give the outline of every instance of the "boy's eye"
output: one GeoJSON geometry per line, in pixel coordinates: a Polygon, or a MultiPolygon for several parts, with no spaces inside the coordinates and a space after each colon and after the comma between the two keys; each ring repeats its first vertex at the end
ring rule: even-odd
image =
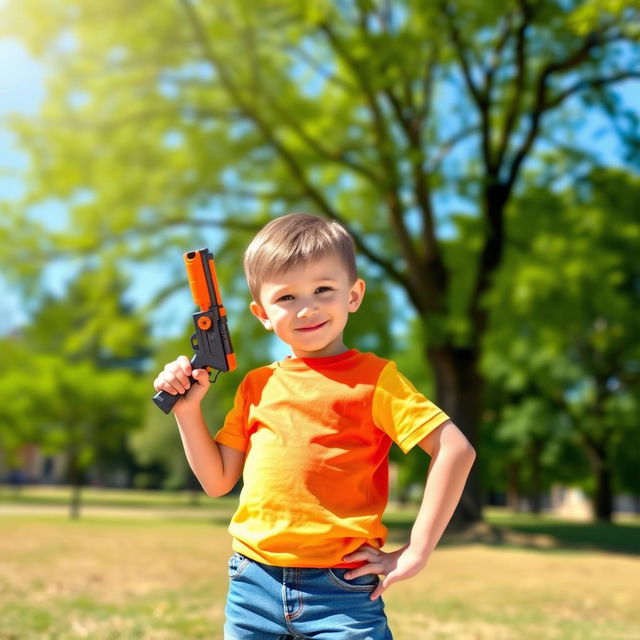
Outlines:
{"type": "MultiPolygon", "coordinates": [[[[329,286],[321,286],[316,289],[314,293],[317,294],[321,294],[335,290],[329,286]]],[[[289,301],[294,299],[294,296],[290,294],[286,294],[277,298],[276,302],[284,302],[289,301]]]]}

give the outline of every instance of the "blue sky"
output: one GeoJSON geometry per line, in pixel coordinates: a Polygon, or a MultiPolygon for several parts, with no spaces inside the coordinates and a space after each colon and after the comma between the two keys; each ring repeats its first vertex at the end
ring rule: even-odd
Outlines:
{"type": "MultiPolygon", "coordinates": [[[[0,201],[19,197],[23,190],[23,184],[18,174],[27,167],[28,159],[14,144],[14,139],[3,122],[4,118],[13,113],[29,115],[35,114],[46,95],[43,82],[44,76],[42,68],[28,53],[16,38],[0,38],[0,201]]],[[[579,134],[592,141],[597,140],[598,151],[603,162],[609,165],[621,165],[621,151],[619,143],[606,119],[593,111],[579,134]]],[[[2,277],[0,272],[0,335],[25,321],[26,316],[21,309],[19,297],[2,277]]],[[[61,292],[71,272],[62,264],[47,270],[46,287],[55,292],[61,292]]],[[[149,282],[154,280],[158,288],[166,281],[150,271],[144,275],[137,286],[139,290],[131,292],[138,299],[148,299],[155,289],[149,282]]],[[[639,103],[640,99],[640,83],[628,82],[621,86],[620,94],[627,104],[639,103]]],[[[47,206],[46,215],[52,225],[60,224],[64,219],[64,211],[52,204],[47,206]]],[[[157,325],[162,333],[172,333],[174,329],[171,319],[172,313],[165,308],[163,321],[161,312],[157,325]]],[[[458,210],[464,203],[460,201],[455,203],[458,210]]],[[[179,301],[190,305],[188,297],[179,301]]]]}
{"type": "MultiPolygon", "coordinates": [[[[15,113],[34,114],[45,95],[41,68],[27,53],[17,40],[10,38],[0,38],[0,200],[18,196],[22,193],[21,182],[14,174],[27,167],[27,158],[14,147],[12,137],[7,130],[3,121],[8,114],[15,113]]],[[[21,310],[19,298],[0,276],[0,335],[15,325],[24,321],[24,314],[21,310]]]]}
{"type": "MultiPolygon", "coordinates": [[[[19,40],[12,38],[0,38],[0,201],[20,197],[24,191],[24,184],[19,174],[28,167],[28,157],[16,146],[14,137],[6,127],[6,116],[13,114],[34,115],[45,98],[44,75],[41,65],[31,57],[19,40]]],[[[2,276],[0,271],[0,335],[25,322],[27,317],[17,293],[2,276]]],[[[130,293],[131,298],[144,302],[150,299],[156,291],[167,283],[156,265],[143,271],[137,270],[133,289],[130,293]]],[[[56,263],[47,267],[46,288],[56,294],[63,293],[66,283],[73,274],[73,268],[70,264],[56,263]]],[[[184,316],[181,323],[175,321],[170,304],[158,310],[154,325],[158,335],[174,333],[184,327],[184,316]]],[[[65,211],[61,205],[54,202],[49,202],[38,211],[50,228],[64,227],[65,211]]],[[[173,305],[181,305],[185,309],[190,309],[194,305],[187,291],[177,293],[172,301],[173,305]]]]}

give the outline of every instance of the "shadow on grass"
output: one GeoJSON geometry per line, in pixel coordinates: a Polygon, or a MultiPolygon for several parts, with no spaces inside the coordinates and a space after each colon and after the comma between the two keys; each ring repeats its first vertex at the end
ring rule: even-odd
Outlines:
{"type": "MultiPolygon", "coordinates": [[[[566,521],[528,515],[520,517],[516,514],[512,517],[489,518],[484,522],[474,525],[465,531],[446,531],[440,543],[443,546],[474,544],[535,549],[541,551],[574,550],[578,551],[593,550],[616,553],[640,555],[640,524],[630,523],[619,524],[595,522],[589,523],[566,521]]],[[[408,542],[413,520],[408,519],[403,515],[392,515],[385,518],[385,523],[389,530],[389,541],[399,545],[408,542]]]]}
{"type": "MultiPolygon", "coordinates": [[[[640,555],[640,517],[626,523],[587,523],[562,520],[546,514],[538,516],[525,513],[513,513],[503,509],[485,508],[485,520],[464,532],[447,531],[440,544],[444,546],[472,544],[534,549],[543,551],[566,550],[596,550],[617,553],[640,555]]],[[[209,523],[227,527],[237,505],[238,495],[231,495],[211,500],[201,495],[187,492],[160,492],[124,490],[99,490],[87,488],[83,493],[83,506],[103,509],[106,517],[113,508],[121,510],[116,517],[123,519],[127,510],[138,516],[142,513],[152,516],[155,512],[160,520],[180,522],[184,512],[184,519],[209,523]],[[198,496],[194,506],[194,495],[198,496]]],[[[18,491],[0,484],[0,505],[32,508],[36,516],[40,507],[66,506],[69,498],[69,487],[26,487],[18,491]]],[[[406,544],[417,513],[417,506],[405,507],[391,504],[384,516],[384,523],[389,529],[389,542],[394,545],[406,544]]],[[[141,521],[133,517],[132,523],[141,521]]]]}

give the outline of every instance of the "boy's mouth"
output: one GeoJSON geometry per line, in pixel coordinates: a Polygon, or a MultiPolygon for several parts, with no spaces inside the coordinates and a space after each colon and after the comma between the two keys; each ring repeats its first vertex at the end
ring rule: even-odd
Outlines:
{"type": "Polygon", "coordinates": [[[304,327],[296,329],[299,331],[305,332],[309,332],[314,331],[324,326],[328,321],[309,327],[304,327]]]}

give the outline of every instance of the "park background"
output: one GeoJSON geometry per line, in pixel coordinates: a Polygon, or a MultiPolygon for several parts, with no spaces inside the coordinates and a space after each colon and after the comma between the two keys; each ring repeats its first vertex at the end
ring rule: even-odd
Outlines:
{"type": "MultiPolygon", "coordinates": [[[[451,527],[423,574],[388,591],[391,626],[401,638],[633,638],[639,636],[640,468],[640,212],[640,5],[617,0],[463,1],[204,1],[121,2],[6,0],[0,3],[0,240],[2,299],[0,303],[0,638],[220,638],[229,539],[224,529],[238,496],[206,499],[186,466],[175,424],[151,404],[152,381],[162,364],[189,350],[193,306],[181,261],[184,251],[207,246],[214,252],[239,370],[220,376],[204,403],[211,430],[221,424],[244,372],[286,354],[248,313],[249,298],[241,267],[242,250],[265,221],[291,211],[313,212],[341,221],[353,233],[368,288],[364,306],[349,322],[347,345],[395,359],[416,385],[449,413],[478,450],[477,462],[451,527]]],[[[429,461],[417,451],[405,457],[394,447],[392,501],[386,517],[392,545],[406,540],[429,461]]]]}

